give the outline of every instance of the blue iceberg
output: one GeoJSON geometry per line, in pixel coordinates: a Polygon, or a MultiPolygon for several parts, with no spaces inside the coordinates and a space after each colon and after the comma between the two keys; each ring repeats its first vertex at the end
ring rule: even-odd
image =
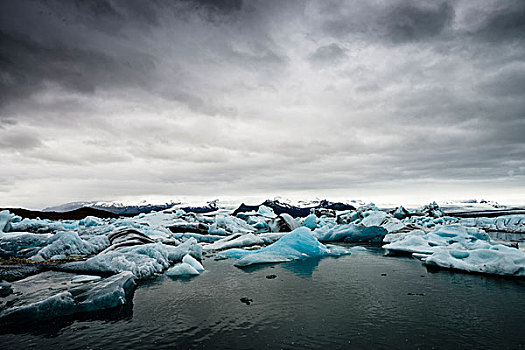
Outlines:
{"type": "Polygon", "coordinates": [[[300,227],[285,235],[274,243],[266,247],[256,250],[232,249],[226,250],[219,254],[223,257],[239,259],[234,266],[247,266],[255,264],[266,263],[282,262],[313,257],[330,256],[334,256],[350,254],[349,251],[341,247],[334,246],[328,247],[319,242],[314,235],[311,230],[305,227],[300,227]]]}

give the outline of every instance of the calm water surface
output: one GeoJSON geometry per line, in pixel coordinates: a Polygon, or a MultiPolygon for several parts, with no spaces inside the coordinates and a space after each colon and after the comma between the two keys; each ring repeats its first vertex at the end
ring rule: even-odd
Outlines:
{"type": "Polygon", "coordinates": [[[0,349],[181,349],[188,348],[281,349],[298,348],[387,349],[525,349],[525,281],[444,271],[430,272],[417,260],[409,258],[385,257],[381,249],[372,247],[367,251],[339,258],[312,259],[243,270],[233,267],[233,261],[205,259],[204,264],[207,271],[202,275],[187,281],[161,277],[141,283],[135,293],[133,303],[116,313],[104,313],[12,330],[0,330],[0,349]],[[249,306],[239,301],[243,296],[254,300],[249,306]],[[276,279],[267,279],[266,275],[276,275],[276,279]]]}

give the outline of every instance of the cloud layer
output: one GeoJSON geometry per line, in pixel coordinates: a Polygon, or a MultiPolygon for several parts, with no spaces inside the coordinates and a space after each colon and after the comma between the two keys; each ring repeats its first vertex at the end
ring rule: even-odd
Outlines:
{"type": "Polygon", "coordinates": [[[42,206],[73,200],[193,196],[288,196],[352,198],[393,198],[398,201],[485,196],[497,199],[519,200],[525,197],[525,6],[523,1],[321,1],[94,1],[7,1],[0,2],[0,152],[3,161],[0,182],[0,205],[42,206]]]}

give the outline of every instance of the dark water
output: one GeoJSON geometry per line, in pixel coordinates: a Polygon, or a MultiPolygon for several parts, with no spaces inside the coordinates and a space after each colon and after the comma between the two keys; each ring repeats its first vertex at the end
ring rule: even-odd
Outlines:
{"type": "Polygon", "coordinates": [[[231,260],[216,261],[205,259],[206,273],[190,280],[174,280],[168,277],[160,277],[141,284],[135,293],[133,303],[118,313],[92,315],[79,319],[45,323],[25,329],[0,330],[0,349],[126,349],[231,348],[260,349],[269,348],[418,349],[525,349],[525,281],[441,271],[431,273],[417,260],[409,258],[385,257],[379,248],[339,258],[312,259],[246,270],[233,267],[231,260]],[[243,296],[254,300],[249,306],[239,301],[243,296]],[[266,279],[269,274],[277,275],[276,279],[266,279]]]}

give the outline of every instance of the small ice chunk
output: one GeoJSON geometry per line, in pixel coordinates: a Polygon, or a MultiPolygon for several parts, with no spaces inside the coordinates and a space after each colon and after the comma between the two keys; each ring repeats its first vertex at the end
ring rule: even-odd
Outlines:
{"type": "Polygon", "coordinates": [[[187,263],[183,262],[184,263],[178,263],[169,269],[167,270],[166,275],[171,276],[186,276],[199,275],[200,273],[191,265],[187,263]]]}
{"type": "Polygon", "coordinates": [[[0,232],[7,232],[10,230],[11,226],[10,222],[14,215],[12,214],[7,210],[4,210],[0,211],[0,232]]]}
{"type": "Polygon", "coordinates": [[[348,249],[352,252],[355,252],[368,251],[365,247],[361,246],[355,246],[348,249]]]}
{"type": "Polygon", "coordinates": [[[258,209],[258,214],[265,217],[270,218],[274,218],[277,216],[272,209],[266,206],[262,205],[260,205],[258,209]]]}
{"type": "Polygon", "coordinates": [[[369,226],[381,226],[381,225],[385,220],[387,218],[388,214],[382,211],[376,210],[372,211],[368,211],[363,213],[364,217],[361,221],[361,224],[368,227],[369,226]]]}
{"type": "Polygon", "coordinates": [[[317,218],[315,214],[309,214],[304,220],[302,225],[309,228],[309,229],[314,230],[317,226],[317,218]]]}
{"type": "Polygon", "coordinates": [[[190,255],[188,254],[187,254],[183,257],[182,262],[191,265],[194,269],[198,271],[199,273],[204,271],[205,270],[203,266],[200,262],[190,255]]]}

